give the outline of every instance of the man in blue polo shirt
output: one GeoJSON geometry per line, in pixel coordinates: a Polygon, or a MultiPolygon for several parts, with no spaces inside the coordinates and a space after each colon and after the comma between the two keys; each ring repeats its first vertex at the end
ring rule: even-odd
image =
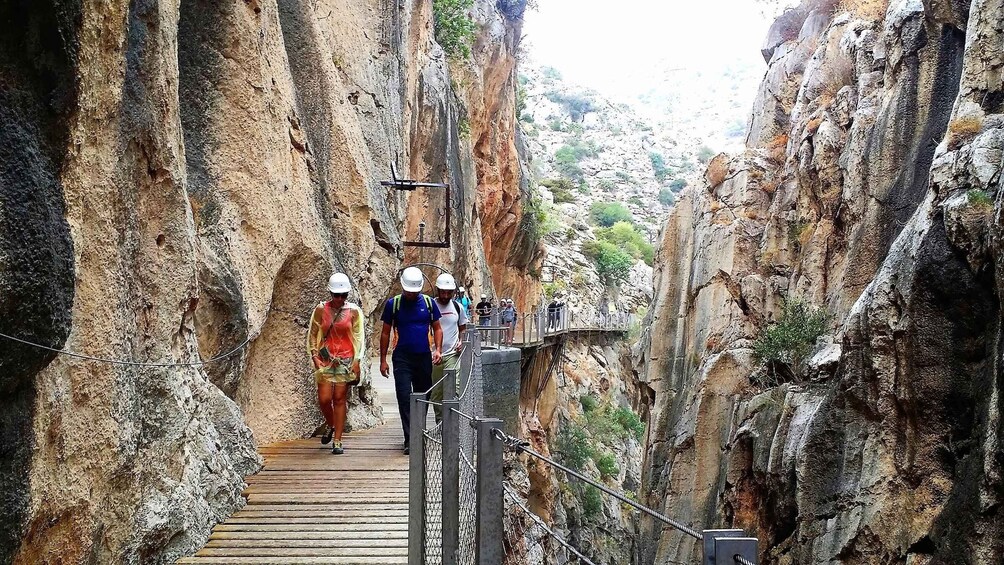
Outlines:
{"type": "Polygon", "coordinates": [[[410,423],[410,393],[415,392],[425,392],[431,389],[433,364],[440,364],[443,334],[440,324],[441,312],[433,299],[421,293],[424,283],[424,276],[417,267],[408,267],[403,271],[400,280],[404,292],[386,301],[382,317],[383,325],[380,343],[380,372],[387,378],[390,374],[390,367],[387,360],[392,328],[397,332],[397,340],[392,356],[395,388],[404,436],[404,453],[409,453],[410,423]],[[429,336],[432,329],[434,345],[430,347],[429,336]]]}

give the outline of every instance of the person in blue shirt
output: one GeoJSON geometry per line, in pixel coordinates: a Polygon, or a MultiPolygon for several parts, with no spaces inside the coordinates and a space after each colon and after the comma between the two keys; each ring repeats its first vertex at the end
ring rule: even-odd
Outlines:
{"type": "Polygon", "coordinates": [[[443,332],[440,324],[441,312],[433,299],[421,293],[424,283],[424,276],[417,267],[408,267],[402,273],[400,280],[404,292],[386,301],[382,317],[383,324],[380,342],[380,373],[389,378],[391,370],[387,360],[387,353],[390,345],[392,328],[396,332],[397,337],[392,356],[395,389],[404,436],[404,453],[409,453],[410,424],[410,396],[412,392],[425,392],[431,389],[433,365],[439,364],[442,359],[443,332]],[[430,329],[433,336],[433,345],[430,346],[430,329]]]}
{"type": "Polygon", "coordinates": [[[465,311],[466,316],[469,320],[471,316],[470,310],[471,306],[471,302],[470,298],[466,295],[466,291],[465,287],[461,286],[458,290],[456,299],[458,300],[465,311]]]}

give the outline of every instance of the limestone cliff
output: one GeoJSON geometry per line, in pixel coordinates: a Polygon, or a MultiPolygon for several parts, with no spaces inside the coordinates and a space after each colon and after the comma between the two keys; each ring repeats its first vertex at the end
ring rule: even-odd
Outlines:
{"type": "MultiPolygon", "coordinates": [[[[0,563],[165,563],[201,544],[213,524],[241,504],[242,477],[259,467],[255,444],[309,434],[320,421],[303,344],[309,309],[325,296],[323,282],[334,269],[348,273],[372,322],[403,260],[420,258],[401,247],[420,218],[435,227],[444,210],[432,196],[394,192],[380,186],[394,160],[409,176],[452,183],[454,252],[431,258],[454,266],[463,280],[488,286],[488,275],[516,290],[536,283],[521,273],[540,253],[539,244],[520,235],[521,166],[514,122],[514,69],[523,3],[478,0],[473,13],[479,29],[469,62],[451,64],[435,41],[431,2],[256,0],[113,0],[95,3],[54,0],[0,3],[0,332],[94,357],[169,364],[204,360],[238,348],[238,353],[206,366],[138,367],[69,357],[6,341],[0,347],[0,512],[0,563]]],[[[349,411],[352,425],[367,425],[380,417],[365,386],[349,411]]]]}
{"type": "MultiPolygon", "coordinates": [[[[999,1],[904,0],[891,2],[810,1],[780,17],[763,47],[769,65],[750,124],[745,153],[713,159],[703,183],[679,202],[665,227],[656,270],[656,295],[646,349],[647,378],[655,396],[642,488],[650,504],[687,521],[710,527],[734,525],[758,534],[765,563],[988,563],[1004,561],[1002,494],[1000,323],[1000,176],[1004,138],[1001,72],[1004,8],[999,1]],[[753,344],[780,312],[781,300],[798,298],[830,314],[830,326],[801,370],[771,379],[754,357],[753,344]]],[[[698,551],[693,542],[646,522],[642,563],[692,559],[698,551]]]]}

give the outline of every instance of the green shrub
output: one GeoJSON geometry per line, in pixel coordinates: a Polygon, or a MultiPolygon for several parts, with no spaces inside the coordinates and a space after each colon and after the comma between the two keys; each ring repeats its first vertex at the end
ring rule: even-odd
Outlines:
{"type": "Polygon", "coordinates": [[[641,259],[651,266],[654,261],[654,246],[647,241],[642,234],[637,231],[634,225],[627,221],[618,221],[612,227],[596,229],[596,235],[599,240],[605,241],[613,244],[636,259],[641,259]]]}
{"type": "Polygon", "coordinates": [[[557,150],[554,155],[556,168],[561,172],[563,176],[582,182],[583,180],[583,171],[579,165],[580,161],[586,158],[594,157],[598,155],[598,150],[594,143],[590,142],[584,142],[580,139],[574,138],[557,150]]]}
{"type": "Polygon", "coordinates": [[[617,466],[615,456],[609,452],[604,454],[594,461],[602,479],[608,479],[612,477],[616,477],[619,473],[619,467],[617,466]]]}
{"type": "Polygon", "coordinates": [[[550,118],[547,123],[548,127],[553,131],[559,131],[557,132],[563,131],[563,126],[561,120],[557,118],[550,118]]]}
{"type": "Polygon", "coordinates": [[[557,91],[550,91],[545,94],[545,97],[552,102],[561,106],[567,111],[573,122],[579,122],[586,114],[597,110],[594,100],[586,96],[574,94],[568,94],[557,91]]]}
{"type": "Polygon", "coordinates": [[[542,75],[546,78],[553,80],[561,80],[562,76],[558,70],[553,67],[545,66],[541,68],[542,75]]]}
{"type": "Polygon", "coordinates": [[[562,463],[577,471],[581,471],[593,454],[593,450],[588,436],[584,428],[574,422],[567,422],[559,431],[556,441],[556,447],[562,463]]]}
{"type": "Polygon", "coordinates": [[[967,201],[970,206],[988,208],[993,207],[993,201],[985,191],[973,188],[967,192],[967,201]]]}
{"type": "Polygon", "coordinates": [[[520,229],[525,233],[534,241],[538,241],[542,238],[558,229],[558,223],[549,212],[547,206],[535,193],[528,198],[523,198],[523,214],[520,223],[520,229]]]}
{"type": "Polygon", "coordinates": [[[602,500],[600,490],[591,485],[585,485],[583,490],[581,499],[583,510],[583,517],[588,520],[592,520],[599,516],[602,512],[602,500]]]}
{"type": "Polygon", "coordinates": [[[685,188],[688,184],[686,180],[682,178],[676,178],[671,181],[669,186],[674,192],[678,192],[685,188]]]}
{"type": "Polygon", "coordinates": [[[645,426],[637,415],[631,410],[625,407],[618,407],[613,414],[613,418],[625,433],[633,435],[639,442],[644,438],[645,426]]]}
{"type": "Polygon", "coordinates": [[[671,206],[675,202],[675,198],[673,193],[670,189],[666,188],[661,188],[658,194],[658,199],[660,203],[667,206],[671,206]]]}
{"type": "Polygon", "coordinates": [[[469,59],[477,30],[477,25],[473,20],[469,13],[474,4],[474,0],[433,0],[435,39],[442,47],[447,55],[452,58],[463,59],[469,59]]]}
{"type": "Polygon", "coordinates": [[[597,187],[605,192],[609,192],[615,189],[616,185],[611,181],[606,179],[603,179],[598,182],[597,187]]]}
{"type": "Polygon", "coordinates": [[[705,145],[703,145],[698,149],[697,156],[698,160],[702,163],[708,163],[715,154],[715,153],[712,149],[705,145]]]}
{"type": "Polygon", "coordinates": [[[563,203],[574,202],[577,200],[571,192],[576,186],[567,178],[562,177],[554,179],[546,179],[539,184],[546,187],[551,190],[555,203],[563,203]]]}
{"type": "Polygon", "coordinates": [[[582,395],[579,399],[580,404],[584,412],[589,412],[595,409],[599,405],[598,401],[595,397],[588,395],[582,395]]]}
{"type": "Polygon", "coordinates": [[[814,308],[806,302],[800,299],[793,298],[785,301],[781,318],[763,329],[755,341],[753,348],[755,357],[759,362],[768,364],[768,368],[772,376],[777,380],[779,368],[787,368],[793,377],[799,376],[802,361],[811,351],[817,339],[826,332],[830,316],[823,310],[814,308]]]}
{"type": "Polygon", "coordinates": [[[590,215],[594,222],[599,225],[605,227],[609,227],[620,221],[633,222],[631,212],[621,204],[616,202],[594,202],[590,209],[590,215]]]}
{"type": "Polygon", "coordinates": [[[604,241],[588,241],[583,244],[582,249],[583,254],[594,261],[598,275],[608,284],[614,284],[618,282],[627,280],[635,260],[631,255],[610,242],[604,241]]]}
{"type": "Polygon", "coordinates": [[[551,300],[557,292],[561,291],[565,291],[567,288],[567,283],[563,280],[558,280],[553,282],[549,282],[543,283],[543,290],[547,299],[547,300],[551,300]]]}
{"type": "Polygon", "coordinates": [[[649,156],[653,169],[653,171],[657,179],[664,180],[667,176],[669,172],[668,168],[662,155],[656,152],[650,152],[649,156]]]}

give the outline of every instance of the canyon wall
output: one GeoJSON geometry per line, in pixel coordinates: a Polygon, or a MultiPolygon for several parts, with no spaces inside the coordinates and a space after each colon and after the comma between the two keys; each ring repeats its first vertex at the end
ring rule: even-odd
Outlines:
{"type": "MultiPolygon", "coordinates": [[[[1004,145],[1004,8],[999,1],[902,0],[890,3],[810,1],[778,18],[763,47],[769,65],[751,118],[746,152],[714,158],[703,183],[679,202],[665,226],[655,274],[656,294],[644,349],[645,377],[655,394],[642,487],[649,505],[702,527],[737,526],[760,537],[762,563],[987,563],[1004,561],[1001,394],[1000,276],[995,267],[1000,252],[1001,174],[1004,145]],[[752,347],[770,323],[780,318],[783,300],[799,300],[828,315],[829,327],[800,368],[779,372],[758,362],[752,347]]],[[[642,563],[691,560],[700,555],[695,541],[643,519],[642,563]]]]}
{"type": "MultiPolygon", "coordinates": [[[[311,307],[326,297],[325,280],[335,269],[348,273],[372,329],[403,260],[429,259],[452,266],[466,282],[528,289],[537,283],[523,273],[542,251],[519,230],[523,184],[514,116],[514,70],[523,3],[479,0],[473,13],[479,29],[469,61],[449,61],[434,39],[432,5],[428,1],[246,0],[112,0],[96,3],[55,0],[30,3],[0,0],[0,258],[0,333],[93,357],[170,365],[138,366],[76,358],[5,340],[0,351],[0,455],[1,563],[166,563],[202,544],[213,524],[242,504],[243,477],[260,466],[255,444],[308,435],[322,421],[314,405],[314,386],[303,344],[311,307]],[[445,212],[433,194],[396,192],[381,186],[395,160],[406,176],[452,183],[453,250],[426,257],[402,246],[421,217],[434,227],[445,212]],[[234,352],[206,365],[178,366],[234,352]]],[[[378,406],[365,385],[352,399],[349,422],[358,428],[380,421],[378,406]]]]}

